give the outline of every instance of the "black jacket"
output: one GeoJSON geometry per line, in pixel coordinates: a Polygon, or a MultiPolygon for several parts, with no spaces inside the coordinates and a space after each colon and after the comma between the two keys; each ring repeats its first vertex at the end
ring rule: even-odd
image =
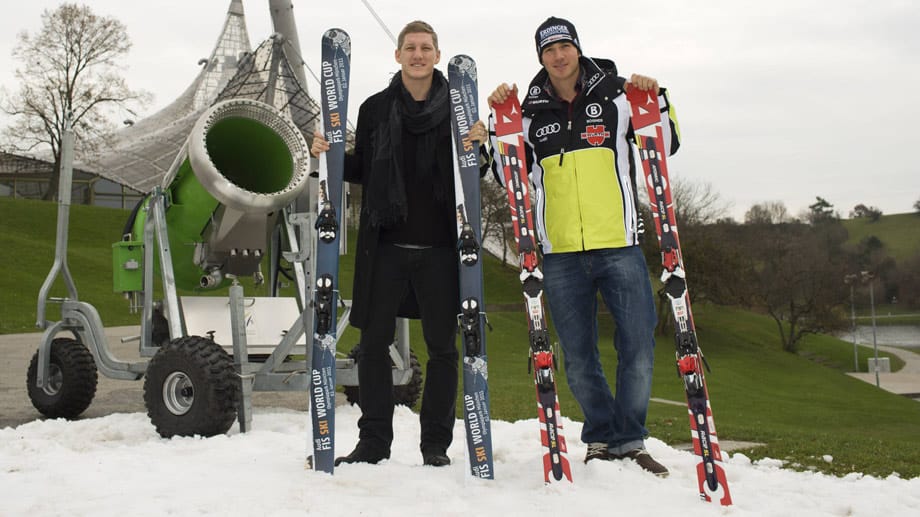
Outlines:
{"type": "MultiPolygon", "coordinates": [[[[372,162],[378,139],[378,135],[387,120],[392,102],[398,102],[386,89],[368,98],[360,107],[355,136],[355,146],[353,154],[345,155],[344,179],[349,182],[365,185],[368,175],[372,169],[372,162]]],[[[380,229],[371,225],[366,212],[368,189],[362,190],[362,207],[357,238],[352,306],[349,321],[353,327],[362,328],[367,324],[369,312],[373,309],[370,305],[372,268],[380,241],[380,229]]],[[[437,147],[437,166],[439,171],[449,171],[453,169],[451,137],[449,130],[440,132],[437,147]]],[[[398,315],[402,317],[419,318],[418,304],[411,289],[406,299],[401,304],[398,315]]],[[[453,190],[445,201],[448,205],[453,203],[453,190]]]]}

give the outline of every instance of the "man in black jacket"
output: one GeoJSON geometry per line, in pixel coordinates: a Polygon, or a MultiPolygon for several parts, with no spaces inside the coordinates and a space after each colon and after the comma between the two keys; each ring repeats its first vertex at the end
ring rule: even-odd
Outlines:
{"type": "MultiPolygon", "coordinates": [[[[354,153],[345,157],[345,180],[363,185],[355,268],[354,290],[350,323],[362,332],[358,357],[360,400],[359,441],[352,453],[336,459],[335,464],[360,462],[373,463],[389,458],[393,434],[392,421],[394,405],[389,347],[394,337],[397,316],[420,318],[429,357],[420,413],[422,458],[425,465],[442,466],[451,463],[446,452],[452,440],[458,382],[457,318],[459,303],[457,236],[454,209],[453,160],[449,116],[448,84],[442,73],[433,68],[441,60],[436,34],[428,23],[414,20],[400,31],[395,57],[402,69],[393,77],[388,87],[367,99],[359,109],[354,153]]],[[[471,139],[484,141],[488,133],[480,120],[470,130],[471,139]]],[[[312,149],[314,156],[326,151],[329,145],[317,132],[312,149]]]]}

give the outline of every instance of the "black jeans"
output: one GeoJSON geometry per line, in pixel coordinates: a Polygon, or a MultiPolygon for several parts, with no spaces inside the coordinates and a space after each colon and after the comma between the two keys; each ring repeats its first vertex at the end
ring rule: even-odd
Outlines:
{"type": "Polygon", "coordinates": [[[421,448],[447,448],[452,441],[458,381],[457,316],[459,309],[458,260],[454,248],[406,248],[391,244],[380,244],[373,264],[370,319],[362,331],[359,358],[359,378],[361,417],[358,422],[360,440],[389,452],[393,437],[393,419],[392,369],[388,348],[394,339],[397,313],[401,302],[410,291],[415,295],[420,311],[423,334],[427,346],[428,358],[420,415],[421,433],[421,448]]]}

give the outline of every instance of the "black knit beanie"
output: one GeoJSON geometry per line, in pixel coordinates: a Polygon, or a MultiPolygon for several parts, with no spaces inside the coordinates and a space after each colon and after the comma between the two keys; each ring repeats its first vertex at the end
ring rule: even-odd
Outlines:
{"type": "Polygon", "coordinates": [[[544,48],[554,43],[561,41],[568,41],[572,42],[580,54],[582,53],[575,26],[567,20],[555,17],[550,17],[538,27],[535,34],[535,40],[538,60],[540,60],[544,48]]]}

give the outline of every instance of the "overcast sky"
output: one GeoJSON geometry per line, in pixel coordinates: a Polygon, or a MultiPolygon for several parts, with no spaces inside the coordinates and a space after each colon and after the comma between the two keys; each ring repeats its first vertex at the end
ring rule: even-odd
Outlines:
{"type": "MultiPolygon", "coordinates": [[[[486,96],[501,81],[526,85],[539,67],[533,40],[534,28],[549,15],[567,18],[576,25],[585,55],[614,58],[623,76],[635,72],[656,77],[670,92],[681,124],[683,147],[670,163],[672,177],[710,183],[731,207],[730,214],[739,220],[754,202],[781,201],[795,215],[822,195],[845,217],[857,203],[878,207],[886,214],[909,212],[920,197],[920,169],[912,152],[920,145],[920,104],[914,98],[920,90],[920,8],[914,0],[774,0],[770,2],[661,0],[646,2],[564,0],[415,2],[368,0],[394,34],[411,19],[427,20],[439,32],[443,71],[450,56],[464,52],[478,61],[481,117],[487,116],[486,96]]],[[[94,13],[115,17],[125,23],[134,46],[127,58],[129,86],[153,92],[155,99],[145,113],[153,113],[179,95],[198,73],[197,61],[210,53],[222,26],[229,0],[153,0],[146,2],[115,0],[87,0],[94,13]]],[[[349,117],[353,121],[364,98],[383,88],[397,66],[393,57],[394,46],[361,0],[318,2],[292,0],[304,58],[314,70],[318,68],[321,33],[332,26],[344,29],[352,36],[352,63],[349,117]]],[[[38,31],[41,11],[61,4],[52,0],[0,0],[0,85],[14,90],[12,49],[19,31],[38,31]]],[[[251,42],[255,47],[272,33],[267,0],[243,0],[251,42]]],[[[310,79],[311,94],[318,88],[310,79]]]]}

